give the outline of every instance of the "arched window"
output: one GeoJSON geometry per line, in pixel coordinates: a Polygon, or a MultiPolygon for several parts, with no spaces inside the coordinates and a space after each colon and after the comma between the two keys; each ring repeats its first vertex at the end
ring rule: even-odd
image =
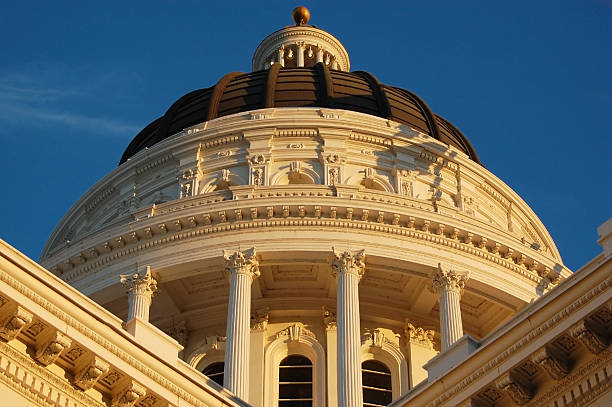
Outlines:
{"type": "Polygon", "coordinates": [[[392,382],[391,373],[388,367],[384,364],[375,360],[367,360],[362,363],[362,373],[363,395],[364,406],[385,406],[392,402],[392,382]]]}
{"type": "Polygon", "coordinates": [[[216,362],[209,365],[202,370],[202,373],[221,386],[223,386],[224,374],[224,362],[216,362]]]}
{"type": "Polygon", "coordinates": [[[299,355],[290,355],[281,361],[279,367],[279,407],[313,407],[313,369],[312,362],[306,357],[299,355]]]}

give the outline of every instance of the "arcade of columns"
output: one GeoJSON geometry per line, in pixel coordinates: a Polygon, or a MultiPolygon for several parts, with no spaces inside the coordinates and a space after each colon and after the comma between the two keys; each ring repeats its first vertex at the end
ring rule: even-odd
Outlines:
{"type": "MultiPolygon", "coordinates": [[[[362,405],[361,360],[361,341],[358,285],[365,271],[365,250],[355,251],[339,251],[333,248],[332,274],[337,280],[337,335],[338,397],[339,405],[362,405]]],[[[230,282],[225,354],[224,387],[245,401],[248,397],[251,301],[251,284],[260,274],[255,247],[244,251],[223,251],[226,267],[230,282]]],[[[440,306],[440,328],[443,352],[463,336],[460,306],[460,299],[468,276],[468,272],[459,272],[439,264],[437,269],[433,274],[430,290],[438,294],[440,306]]],[[[121,275],[120,280],[129,295],[128,321],[134,318],[139,318],[145,321],[149,320],[149,309],[153,296],[158,292],[156,280],[152,277],[151,270],[148,266],[143,274],[121,275]]]]}

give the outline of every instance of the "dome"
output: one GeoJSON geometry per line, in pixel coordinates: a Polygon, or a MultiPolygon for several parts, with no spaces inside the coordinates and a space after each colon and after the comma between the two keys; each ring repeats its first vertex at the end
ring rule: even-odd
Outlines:
{"type": "Polygon", "coordinates": [[[275,63],[270,69],[247,73],[233,72],[222,77],[215,86],[190,92],[177,100],[163,116],[153,121],[140,132],[127,147],[119,163],[123,163],[142,149],[150,147],[187,127],[223,116],[264,108],[303,107],[323,107],[348,110],[385,118],[411,127],[465,153],[475,162],[480,163],[476,152],[466,137],[450,122],[432,112],[422,99],[410,91],[380,83],[375,76],[365,71],[347,72],[328,68],[324,63],[318,63],[312,67],[287,68],[275,63]]]}

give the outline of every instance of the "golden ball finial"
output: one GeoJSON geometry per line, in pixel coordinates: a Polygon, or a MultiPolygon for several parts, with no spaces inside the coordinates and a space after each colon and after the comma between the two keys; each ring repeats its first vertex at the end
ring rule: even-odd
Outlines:
{"type": "Polygon", "coordinates": [[[307,24],[310,18],[310,13],[308,9],[306,7],[302,6],[297,6],[292,12],[292,17],[294,21],[298,26],[307,24]]]}

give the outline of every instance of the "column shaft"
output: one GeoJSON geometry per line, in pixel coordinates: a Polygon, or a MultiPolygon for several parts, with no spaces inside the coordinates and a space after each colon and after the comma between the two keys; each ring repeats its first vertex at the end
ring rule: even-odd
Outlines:
{"type": "Polygon", "coordinates": [[[333,249],[334,260],[332,265],[338,280],[337,295],[337,359],[338,377],[337,381],[338,401],[338,406],[344,407],[363,406],[361,367],[361,346],[359,300],[358,284],[365,270],[365,255],[364,250],[353,253],[349,251],[340,252],[333,249]]]}
{"type": "Polygon", "coordinates": [[[297,47],[297,66],[300,67],[304,67],[304,56],[305,46],[302,44],[298,44],[297,47]]]}
{"type": "Polygon", "coordinates": [[[249,274],[240,272],[231,273],[230,286],[230,292],[228,308],[227,330],[226,331],[227,338],[225,350],[225,360],[224,387],[231,391],[243,400],[247,400],[248,396],[249,374],[249,365],[250,343],[249,339],[250,331],[250,313],[251,285],[252,279],[249,274]]]}
{"type": "Polygon", "coordinates": [[[324,52],[322,48],[321,47],[317,47],[316,54],[316,61],[319,62],[323,63],[324,57],[324,52]]]}
{"type": "Polygon", "coordinates": [[[360,320],[358,289],[359,277],[351,273],[339,273],[338,278],[337,305],[338,353],[338,406],[359,406],[363,405],[362,396],[361,361],[360,320]]]}
{"type": "Polygon", "coordinates": [[[134,317],[138,317],[146,321],[150,320],[149,319],[149,310],[151,303],[151,296],[144,294],[139,294],[131,292],[129,296],[129,300],[128,321],[134,318],[134,317]]]}
{"type": "Polygon", "coordinates": [[[230,286],[226,335],[224,377],[224,386],[244,401],[248,401],[249,388],[250,342],[251,294],[251,285],[254,279],[260,275],[255,249],[253,248],[243,252],[239,251],[234,252],[222,251],[226,262],[226,269],[230,277],[230,286]]]}
{"type": "Polygon", "coordinates": [[[442,289],[440,296],[440,317],[441,331],[442,349],[444,350],[448,348],[463,336],[462,321],[460,309],[460,296],[458,292],[452,290],[442,289]]]}

